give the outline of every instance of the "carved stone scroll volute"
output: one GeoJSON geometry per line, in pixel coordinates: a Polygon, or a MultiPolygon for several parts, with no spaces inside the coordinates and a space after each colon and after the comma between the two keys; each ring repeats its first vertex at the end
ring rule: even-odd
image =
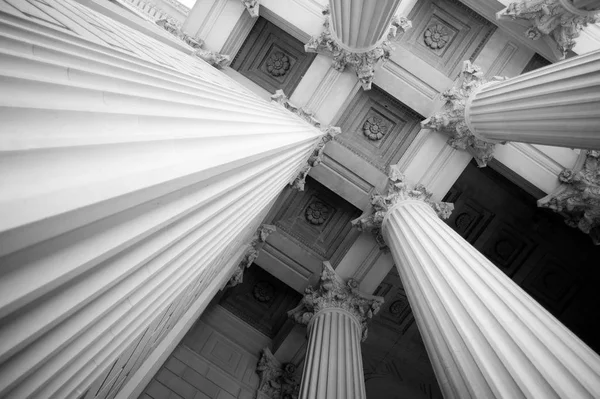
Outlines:
{"type": "Polygon", "coordinates": [[[577,228],[590,236],[595,245],[600,245],[600,151],[587,150],[581,152],[580,157],[574,169],[566,169],[560,173],[559,179],[562,183],[556,191],[538,201],[538,206],[551,209],[563,215],[567,224],[572,227],[577,228]]]}
{"type": "Polygon", "coordinates": [[[530,27],[525,32],[525,36],[536,41],[545,35],[555,41],[558,50],[564,58],[574,47],[581,31],[589,24],[594,24],[600,21],[600,2],[596,0],[584,0],[575,2],[570,0],[522,0],[510,3],[507,7],[496,14],[497,19],[521,20],[529,22],[530,27]]]}
{"type": "Polygon", "coordinates": [[[296,366],[292,363],[287,363],[283,364],[279,362],[268,348],[264,348],[261,353],[261,356],[257,365],[256,371],[260,379],[256,397],[258,399],[297,399],[300,383],[300,377],[296,366]]]}
{"type": "Polygon", "coordinates": [[[323,268],[318,288],[314,288],[310,286],[306,288],[304,296],[298,306],[288,312],[289,317],[299,324],[308,325],[315,315],[320,311],[329,308],[335,308],[342,309],[350,313],[358,320],[362,327],[362,340],[364,341],[367,337],[367,323],[379,310],[384,301],[382,297],[363,294],[358,290],[358,282],[353,279],[348,280],[345,284],[337,275],[334,270],[328,262],[323,262],[323,268]]]}
{"type": "Polygon", "coordinates": [[[387,246],[382,236],[381,229],[384,219],[388,211],[397,203],[404,200],[420,200],[425,202],[431,206],[441,219],[447,219],[450,215],[454,208],[453,203],[437,202],[431,200],[432,194],[422,185],[416,185],[410,189],[406,183],[404,176],[399,170],[397,165],[393,165],[389,167],[387,194],[382,194],[376,193],[372,195],[371,202],[372,207],[369,211],[351,222],[353,227],[357,228],[360,231],[368,231],[372,233],[381,248],[386,248],[387,246]]]}
{"type": "Polygon", "coordinates": [[[276,227],[272,225],[262,224],[255,233],[250,242],[242,260],[234,271],[226,287],[233,287],[243,282],[243,274],[245,269],[250,267],[259,255],[259,252],[269,235],[276,231],[276,227]]]}
{"type": "Polygon", "coordinates": [[[494,77],[489,81],[484,79],[480,68],[469,61],[464,61],[463,68],[458,83],[450,89],[441,94],[444,104],[443,109],[420,123],[422,127],[442,132],[450,136],[447,142],[451,147],[469,152],[475,159],[479,167],[485,167],[492,158],[496,143],[486,141],[476,137],[471,131],[468,125],[466,118],[465,110],[469,97],[480,87],[491,82],[504,80],[506,78],[494,77]]]}
{"type": "Polygon", "coordinates": [[[326,144],[333,140],[341,131],[340,127],[326,126],[322,126],[310,111],[292,104],[282,90],[277,90],[271,97],[271,101],[278,103],[291,112],[297,115],[304,120],[325,133],[316,144],[311,155],[307,161],[307,164],[302,167],[298,174],[290,183],[293,188],[303,192],[306,178],[312,168],[320,164],[323,159],[323,155],[326,144]]]}
{"type": "Polygon", "coordinates": [[[397,39],[400,34],[411,28],[413,24],[404,17],[393,17],[387,34],[380,44],[374,48],[363,52],[353,52],[340,43],[338,41],[331,27],[330,11],[327,9],[322,12],[325,16],[323,32],[318,36],[312,37],[305,46],[305,51],[326,54],[333,58],[333,68],[342,73],[347,66],[351,67],[355,72],[364,90],[370,90],[377,64],[388,60],[393,49],[392,41],[397,39]]]}

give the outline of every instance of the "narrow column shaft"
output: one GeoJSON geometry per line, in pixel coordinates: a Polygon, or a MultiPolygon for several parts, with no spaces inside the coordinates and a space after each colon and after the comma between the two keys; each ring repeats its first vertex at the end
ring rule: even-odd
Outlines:
{"type": "Polygon", "coordinates": [[[309,339],[299,399],[362,399],[366,398],[361,352],[360,348],[361,336],[361,327],[359,321],[348,312],[342,309],[329,308],[316,313],[309,325],[309,339]]]}
{"type": "Polygon", "coordinates": [[[402,200],[389,210],[383,223],[383,235],[391,250],[445,398],[600,398],[600,359],[595,353],[468,243],[441,220],[426,202],[419,200],[402,200]]]}
{"type": "Polygon", "coordinates": [[[501,82],[485,86],[473,93],[466,105],[465,116],[467,124],[474,135],[484,140],[504,142],[509,141],[587,149],[600,149],[600,50],[595,52],[572,58],[501,82]]]}

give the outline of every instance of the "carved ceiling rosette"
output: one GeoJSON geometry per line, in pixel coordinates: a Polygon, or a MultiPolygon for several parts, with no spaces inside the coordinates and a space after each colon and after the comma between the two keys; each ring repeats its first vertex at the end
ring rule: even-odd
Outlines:
{"type": "Polygon", "coordinates": [[[450,37],[445,27],[441,24],[434,24],[426,29],[424,32],[424,41],[426,45],[435,50],[441,49],[445,47],[448,42],[450,37]]]}
{"type": "Polygon", "coordinates": [[[243,282],[243,274],[245,269],[250,267],[257,257],[262,246],[267,239],[269,235],[276,231],[276,226],[264,224],[257,229],[250,242],[242,260],[240,263],[235,269],[226,287],[233,287],[243,282]]]}
{"type": "Polygon", "coordinates": [[[364,90],[370,90],[377,64],[388,60],[393,49],[392,40],[396,40],[399,35],[412,27],[411,22],[403,17],[394,16],[385,36],[372,48],[365,50],[353,50],[341,43],[337,38],[331,27],[331,17],[329,9],[324,9],[323,14],[325,17],[323,32],[318,36],[312,37],[305,46],[305,51],[326,54],[333,58],[332,64],[335,70],[343,72],[347,66],[351,67],[355,72],[364,90]]]}
{"type": "Polygon", "coordinates": [[[480,68],[467,60],[463,62],[463,67],[458,84],[443,93],[441,98],[444,102],[443,109],[421,122],[421,127],[445,133],[450,136],[447,142],[451,147],[469,152],[475,159],[479,167],[485,167],[492,158],[496,143],[488,142],[476,137],[469,128],[466,120],[465,109],[468,98],[479,88],[489,83],[506,79],[501,77],[494,77],[489,81],[483,78],[483,74],[480,68]]]}
{"type": "Polygon", "coordinates": [[[267,71],[273,76],[277,77],[282,76],[286,74],[290,68],[290,61],[288,57],[284,53],[280,51],[272,52],[266,62],[267,67],[267,71]]]}
{"type": "Polygon", "coordinates": [[[556,43],[558,49],[564,59],[568,51],[573,49],[582,30],[589,24],[594,24],[600,21],[600,3],[596,0],[580,0],[576,2],[571,0],[523,0],[511,3],[507,7],[496,14],[497,19],[525,20],[531,26],[524,33],[529,39],[538,40],[544,35],[553,39],[556,43]]]}
{"type": "Polygon", "coordinates": [[[288,312],[289,317],[299,324],[308,325],[317,313],[325,309],[336,308],[345,310],[354,316],[360,324],[362,329],[362,341],[366,340],[367,336],[367,323],[379,310],[384,301],[382,297],[364,294],[358,291],[358,284],[356,280],[350,279],[345,283],[335,272],[329,262],[325,261],[323,264],[323,268],[318,287],[314,288],[310,286],[306,288],[304,296],[298,306],[288,312]]]}
{"type": "Polygon", "coordinates": [[[282,105],[285,108],[320,130],[325,133],[317,143],[316,143],[312,153],[307,161],[298,174],[290,183],[293,188],[303,192],[306,179],[312,167],[319,165],[322,161],[324,151],[326,144],[333,140],[341,131],[340,127],[328,126],[322,126],[320,122],[314,118],[313,113],[303,108],[297,107],[292,104],[282,90],[277,90],[271,97],[272,101],[282,105]]]}
{"type": "Polygon", "coordinates": [[[327,205],[320,201],[313,201],[307,206],[305,213],[306,220],[311,224],[316,225],[322,225],[327,219],[330,215],[331,211],[327,205]]]}
{"type": "Polygon", "coordinates": [[[576,228],[589,235],[595,245],[600,245],[600,151],[588,150],[580,152],[580,157],[574,169],[566,169],[560,173],[559,178],[561,184],[555,192],[539,200],[538,206],[551,209],[564,215],[567,225],[576,228]]]}
{"type": "Polygon", "coordinates": [[[384,122],[383,118],[379,116],[369,116],[365,121],[363,125],[363,134],[370,140],[376,141],[382,139],[387,132],[388,126],[384,122]]]}
{"type": "Polygon", "coordinates": [[[372,207],[369,212],[352,221],[352,226],[356,228],[360,231],[368,231],[372,233],[382,249],[388,247],[383,238],[381,230],[384,219],[388,211],[396,204],[401,201],[408,200],[420,200],[425,202],[430,205],[440,218],[447,219],[450,215],[454,208],[453,203],[437,202],[431,200],[432,194],[422,185],[416,185],[410,189],[405,182],[405,178],[396,165],[389,166],[387,194],[382,194],[376,193],[372,195],[371,202],[372,207]]]}
{"type": "Polygon", "coordinates": [[[299,394],[300,382],[301,376],[299,376],[297,367],[292,363],[281,364],[267,347],[261,351],[261,356],[257,365],[256,371],[260,379],[259,386],[257,392],[257,399],[297,399],[299,394]]]}

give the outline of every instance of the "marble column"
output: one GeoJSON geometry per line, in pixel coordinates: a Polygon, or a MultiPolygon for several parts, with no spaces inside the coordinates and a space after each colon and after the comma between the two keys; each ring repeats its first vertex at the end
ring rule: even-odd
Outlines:
{"type": "Polygon", "coordinates": [[[600,398],[600,357],[596,354],[495,266],[439,218],[449,216],[451,204],[433,203],[424,187],[408,188],[399,172],[392,167],[388,195],[375,197],[376,212],[356,221],[359,228],[381,228],[383,236],[391,250],[439,383],[445,398],[600,398]]]}
{"type": "Polygon", "coordinates": [[[357,281],[350,280],[346,283],[338,276],[328,262],[324,262],[319,288],[308,287],[300,304],[288,313],[296,322],[308,325],[308,343],[299,397],[301,399],[345,399],[349,398],[366,399],[365,386],[360,344],[367,336],[367,321],[376,313],[383,302],[383,298],[359,293],[357,281]]]}
{"type": "Polygon", "coordinates": [[[571,58],[507,80],[480,85],[467,99],[464,114],[466,125],[475,137],[488,142],[501,142],[512,141],[555,146],[588,149],[600,149],[600,80],[600,50],[594,52],[571,58]]]}
{"type": "MultiPolygon", "coordinates": [[[[0,12],[0,117],[1,123],[0,216],[0,398],[54,398],[81,397],[144,331],[168,313],[172,326],[187,309],[178,305],[199,300],[198,309],[207,304],[237,266],[229,261],[251,237],[274,200],[312,154],[323,133],[277,105],[262,100],[204,62],[113,21],[109,21],[73,0],[61,0],[59,5],[78,11],[78,18],[62,15],[59,19],[71,29],[68,33],[24,14],[13,17],[0,12]],[[103,26],[103,38],[119,37],[126,53],[88,32],[99,32],[97,25],[103,26]]],[[[166,330],[144,353],[150,353],[170,331],[166,330]]],[[[15,7],[31,8],[27,1],[14,1],[15,7]]]]}

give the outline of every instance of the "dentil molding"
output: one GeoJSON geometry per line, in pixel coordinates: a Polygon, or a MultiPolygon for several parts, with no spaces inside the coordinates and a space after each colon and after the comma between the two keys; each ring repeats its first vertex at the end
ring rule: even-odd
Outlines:
{"type": "Polygon", "coordinates": [[[341,133],[340,127],[326,126],[322,126],[320,122],[315,118],[312,112],[303,108],[294,106],[289,100],[282,90],[278,90],[271,96],[271,100],[281,105],[307,122],[325,133],[316,144],[311,155],[298,174],[290,184],[295,189],[303,192],[306,178],[311,169],[321,163],[323,159],[323,154],[326,144],[334,140],[335,136],[341,133]]]}
{"type": "Polygon", "coordinates": [[[467,60],[463,62],[463,67],[457,84],[450,89],[442,93],[441,97],[444,102],[443,109],[420,123],[423,128],[430,129],[445,133],[450,136],[447,142],[451,147],[469,152],[475,159],[479,167],[485,167],[492,158],[496,143],[489,142],[476,137],[471,131],[468,125],[465,112],[469,97],[479,88],[492,82],[506,80],[501,77],[494,77],[489,80],[484,79],[484,75],[480,68],[467,60]]]}
{"type": "Polygon", "coordinates": [[[595,245],[600,245],[600,151],[589,150],[581,152],[580,157],[574,169],[566,169],[560,173],[559,178],[561,184],[556,191],[538,201],[538,206],[551,209],[564,215],[567,225],[579,229],[590,236],[595,245]]]}
{"type": "Polygon", "coordinates": [[[276,227],[272,225],[263,224],[256,231],[251,240],[242,260],[234,271],[227,284],[227,287],[233,287],[243,282],[243,274],[245,269],[251,266],[258,256],[263,243],[265,242],[269,235],[276,231],[276,227]]]}
{"type": "Polygon", "coordinates": [[[523,0],[511,3],[507,7],[496,14],[496,19],[525,20],[531,26],[525,32],[526,37],[533,40],[537,40],[546,35],[555,41],[558,49],[562,54],[564,58],[568,52],[573,49],[580,34],[588,24],[594,24],[600,21],[600,2],[596,0],[582,1],[587,4],[581,9],[574,5],[572,0],[523,0]]]}
{"type": "Polygon", "coordinates": [[[304,296],[298,306],[288,312],[289,317],[299,324],[308,325],[318,312],[327,309],[341,309],[346,311],[353,315],[361,325],[362,333],[362,342],[367,338],[367,323],[379,310],[385,299],[381,297],[365,294],[358,291],[359,284],[355,279],[350,279],[345,283],[336,273],[329,262],[325,261],[320,279],[320,284],[316,289],[311,286],[306,288],[304,296]]]}
{"type": "Polygon", "coordinates": [[[336,37],[331,27],[331,17],[329,9],[325,9],[322,14],[325,15],[324,28],[323,32],[318,36],[312,37],[309,42],[305,45],[305,51],[326,54],[333,58],[333,68],[339,72],[343,72],[347,66],[351,67],[355,72],[364,90],[370,90],[377,64],[388,60],[393,49],[391,42],[396,39],[407,30],[412,27],[412,23],[403,17],[394,16],[385,38],[379,45],[374,48],[367,51],[355,51],[343,45],[336,37]]]}
{"type": "Polygon", "coordinates": [[[367,231],[372,233],[382,249],[388,247],[383,238],[381,229],[386,215],[391,208],[401,201],[410,200],[419,200],[424,202],[431,206],[440,218],[447,219],[454,209],[454,205],[450,203],[431,201],[432,194],[423,185],[419,184],[411,188],[405,183],[405,178],[396,164],[389,167],[387,194],[373,193],[371,200],[371,209],[360,217],[352,221],[352,226],[356,228],[360,231],[367,231]]]}

